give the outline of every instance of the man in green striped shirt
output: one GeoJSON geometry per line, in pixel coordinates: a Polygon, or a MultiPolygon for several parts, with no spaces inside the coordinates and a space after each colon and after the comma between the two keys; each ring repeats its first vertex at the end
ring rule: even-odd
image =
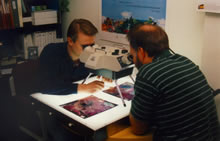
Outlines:
{"type": "Polygon", "coordinates": [[[130,114],[130,119],[132,130],[135,134],[140,135],[145,133],[153,128],[155,129],[154,134],[154,141],[216,141],[217,139],[219,123],[217,117],[216,106],[214,102],[214,97],[212,88],[209,85],[205,77],[197,65],[187,58],[178,54],[176,54],[170,50],[169,45],[168,37],[164,30],[158,26],[154,25],[138,25],[129,31],[127,37],[130,44],[130,53],[133,57],[133,61],[138,69],[139,70],[137,75],[134,88],[135,90],[135,96],[132,102],[130,114]]]}

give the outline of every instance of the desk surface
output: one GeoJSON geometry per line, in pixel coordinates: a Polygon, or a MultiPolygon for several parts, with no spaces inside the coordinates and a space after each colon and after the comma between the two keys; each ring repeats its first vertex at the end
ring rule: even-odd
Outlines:
{"type": "MultiPolygon", "coordinates": [[[[130,110],[131,106],[131,101],[129,101],[125,100],[126,106],[127,107],[124,107],[121,99],[119,98],[103,92],[102,91],[112,86],[115,86],[115,83],[105,83],[105,86],[103,90],[98,92],[94,94],[90,94],[86,93],[82,94],[59,95],[51,95],[47,94],[37,93],[31,95],[33,98],[63,114],[76,121],[82,124],[95,131],[112,123],[129,115],[130,110]],[[61,105],[67,103],[90,96],[91,95],[93,95],[104,100],[117,104],[119,104],[117,106],[105,111],[85,119],[82,118],[67,110],[60,106],[61,105]]],[[[127,77],[121,78],[117,80],[118,84],[121,84],[125,82],[129,82],[133,83],[130,77],[128,75],[127,77]]],[[[92,77],[94,78],[90,78],[85,82],[88,83],[97,79],[96,78],[96,77],[92,77]]],[[[80,81],[76,83],[81,83],[81,81],[80,81]]]]}

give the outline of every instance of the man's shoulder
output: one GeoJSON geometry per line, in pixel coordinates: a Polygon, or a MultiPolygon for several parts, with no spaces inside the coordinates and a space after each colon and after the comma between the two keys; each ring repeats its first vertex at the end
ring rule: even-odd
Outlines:
{"type": "Polygon", "coordinates": [[[51,43],[45,46],[43,50],[44,51],[42,51],[40,56],[51,55],[56,55],[62,53],[66,50],[67,44],[63,42],[61,43],[51,43]]]}
{"type": "Polygon", "coordinates": [[[60,43],[51,43],[45,46],[43,50],[43,51],[46,50],[56,51],[57,50],[64,50],[62,49],[66,48],[67,44],[64,42],[60,43]]]}
{"type": "Polygon", "coordinates": [[[194,67],[195,65],[191,60],[186,57],[179,54],[175,54],[156,60],[148,64],[144,64],[139,70],[138,76],[149,78],[154,78],[154,79],[158,77],[158,76],[162,76],[164,74],[168,74],[168,72],[171,73],[173,69],[176,69],[182,66],[194,67]]]}

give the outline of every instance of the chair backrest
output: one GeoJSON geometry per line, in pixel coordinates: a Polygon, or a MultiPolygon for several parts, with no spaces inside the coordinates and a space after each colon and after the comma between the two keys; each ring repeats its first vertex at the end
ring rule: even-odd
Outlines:
{"type": "Polygon", "coordinates": [[[37,90],[39,82],[39,78],[40,64],[38,59],[36,60],[30,60],[26,62],[19,64],[18,64],[13,68],[12,75],[14,80],[11,81],[14,81],[14,88],[17,96],[18,95],[29,95],[37,90]]]}

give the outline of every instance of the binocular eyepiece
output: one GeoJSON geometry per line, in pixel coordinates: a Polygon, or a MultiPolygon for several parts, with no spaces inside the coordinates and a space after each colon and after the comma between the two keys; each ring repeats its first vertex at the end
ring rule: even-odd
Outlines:
{"type": "Polygon", "coordinates": [[[130,62],[133,62],[133,57],[130,53],[127,57],[130,62]]]}
{"type": "Polygon", "coordinates": [[[124,55],[122,58],[122,62],[125,64],[132,64],[133,62],[133,56],[130,54],[126,54],[128,55],[124,55]]]}

